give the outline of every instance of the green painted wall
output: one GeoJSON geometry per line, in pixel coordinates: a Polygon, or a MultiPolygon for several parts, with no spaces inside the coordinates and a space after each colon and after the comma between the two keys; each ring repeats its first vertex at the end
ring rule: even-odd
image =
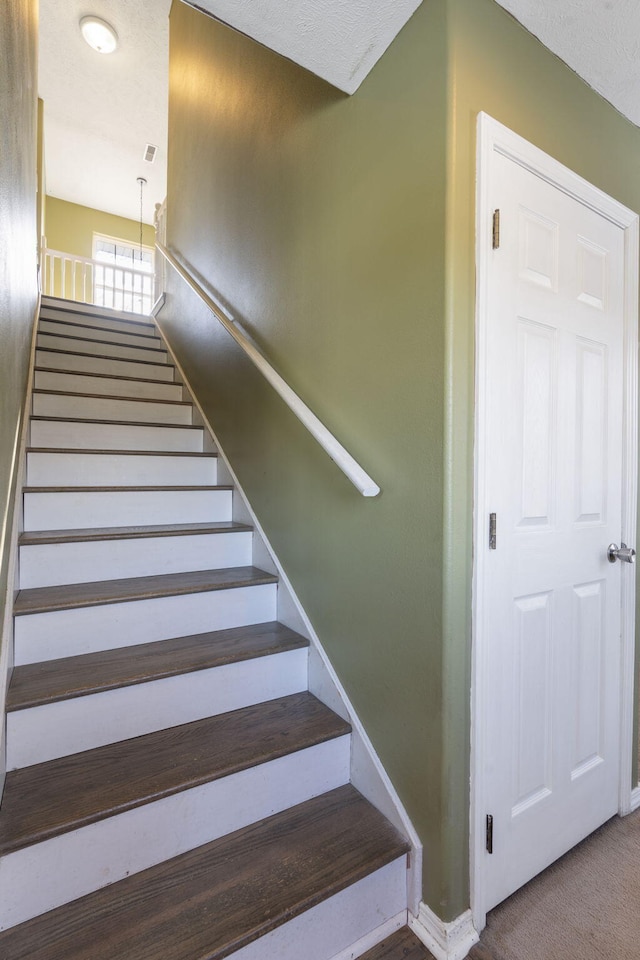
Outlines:
{"type": "MultiPolygon", "coordinates": [[[[93,253],[93,232],[124,240],[135,245],[139,244],[140,234],[139,222],[66,201],[47,195],[46,200],[45,218],[47,246],[52,249],[92,259],[93,253]]],[[[143,245],[153,247],[155,242],[154,227],[143,223],[143,245]]]]}
{"type": "MultiPolygon", "coordinates": [[[[33,0],[4,0],[0,14],[0,110],[3,126],[0,164],[0,639],[3,631],[7,585],[8,539],[12,529],[16,474],[15,450],[25,397],[31,335],[37,300],[37,262],[36,175],[37,105],[36,82],[37,58],[37,2],[33,0]]],[[[4,723],[4,696],[6,681],[7,649],[0,649],[0,723],[4,723]]]]}
{"type": "Polygon", "coordinates": [[[240,355],[236,347],[185,289],[172,283],[161,320],[287,572],[426,843],[428,864],[439,864],[440,780],[441,704],[442,391],[444,283],[445,111],[442,6],[427,3],[406,27],[356,96],[351,98],[269,50],[179,3],[171,13],[169,180],[169,243],[219,290],[277,368],[382,487],[380,499],[364,500],[240,355]]]}
{"type": "Polygon", "coordinates": [[[640,133],[491,0],[426,0],[355,95],[348,98],[283,58],[178,3],[171,14],[169,243],[217,289],[278,369],[381,485],[384,494],[374,502],[360,499],[185,288],[172,279],[162,321],[184,367],[425,844],[424,900],[446,921],[468,907],[470,609],[475,277],[475,131],[477,112],[485,110],[635,210],[640,208],[640,133]]]}

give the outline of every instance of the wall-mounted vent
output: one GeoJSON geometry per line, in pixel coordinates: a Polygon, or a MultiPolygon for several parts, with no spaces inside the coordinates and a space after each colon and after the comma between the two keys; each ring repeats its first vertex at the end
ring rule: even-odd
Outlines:
{"type": "Polygon", "coordinates": [[[145,161],[149,163],[153,163],[155,159],[157,151],[157,146],[150,144],[146,144],[146,145],[143,157],[145,161]]]}

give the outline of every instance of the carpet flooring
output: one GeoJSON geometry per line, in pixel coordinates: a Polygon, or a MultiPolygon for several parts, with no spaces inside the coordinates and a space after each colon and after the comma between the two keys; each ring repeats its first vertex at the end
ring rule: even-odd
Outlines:
{"type": "Polygon", "coordinates": [[[470,953],[469,960],[640,960],[640,810],[625,818],[614,818],[490,913],[479,943],[470,953]]]}

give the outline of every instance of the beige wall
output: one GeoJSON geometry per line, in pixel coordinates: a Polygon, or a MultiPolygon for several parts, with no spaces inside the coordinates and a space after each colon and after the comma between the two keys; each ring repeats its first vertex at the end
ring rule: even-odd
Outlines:
{"type": "MultiPolygon", "coordinates": [[[[36,93],[37,3],[33,0],[4,0],[0,17],[0,113],[3,125],[2,144],[0,150],[0,633],[0,724],[4,725],[4,700],[9,659],[8,634],[4,633],[9,550],[9,538],[12,531],[17,463],[15,457],[18,434],[24,404],[31,335],[37,300],[37,232],[36,185],[37,97],[36,93]]],[[[4,769],[4,756],[0,760],[0,778],[4,769]]],[[[4,743],[4,733],[0,729],[0,743],[4,743]]]]}
{"type": "Polygon", "coordinates": [[[37,233],[39,245],[39,249],[38,253],[40,258],[40,248],[45,232],[46,175],[45,166],[44,133],[44,104],[42,99],[38,98],[37,105],[37,197],[37,233]]]}
{"type": "MultiPolygon", "coordinates": [[[[139,222],[48,196],[45,207],[46,242],[49,249],[89,259],[93,258],[93,235],[96,233],[124,241],[137,247],[140,241],[140,226],[139,222]]],[[[53,290],[50,286],[51,279],[48,275],[44,287],[45,292],[72,299],[85,300],[87,293],[84,287],[85,278],[81,271],[76,271],[75,291],[71,266],[67,263],[64,290],[62,283],[62,267],[58,259],[53,271],[53,290]]],[[[155,242],[154,227],[143,223],[143,246],[153,247],[155,242]]]]}
{"type": "MultiPolygon", "coordinates": [[[[45,216],[47,247],[82,257],[92,258],[93,254],[93,232],[124,240],[135,245],[139,244],[140,228],[139,222],[59,199],[47,195],[45,216]]],[[[143,223],[143,245],[153,247],[155,242],[154,227],[143,223]]]]}
{"type": "Polygon", "coordinates": [[[384,493],[374,502],[360,499],[185,288],[172,280],[162,322],[250,498],[425,844],[424,900],[446,921],[469,906],[468,852],[475,267],[475,127],[478,110],[487,111],[629,206],[640,210],[640,133],[491,0],[426,0],[358,91],[349,99],[288,61],[179,3],[171,14],[169,242],[219,291],[284,376],[380,484],[384,493]]]}

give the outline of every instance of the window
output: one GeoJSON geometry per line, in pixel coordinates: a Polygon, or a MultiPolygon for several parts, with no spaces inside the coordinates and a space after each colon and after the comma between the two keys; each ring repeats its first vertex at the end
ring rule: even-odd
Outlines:
{"type": "Polygon", "coordinates": [[[93,258],[95,262],[93,283],[95,304],[119,310],[144,314],[149,314],[153,304],[154,280],[154,253],[153,248],[136,246],[121,240],[94,234],[93,249],[93,258]]]}

